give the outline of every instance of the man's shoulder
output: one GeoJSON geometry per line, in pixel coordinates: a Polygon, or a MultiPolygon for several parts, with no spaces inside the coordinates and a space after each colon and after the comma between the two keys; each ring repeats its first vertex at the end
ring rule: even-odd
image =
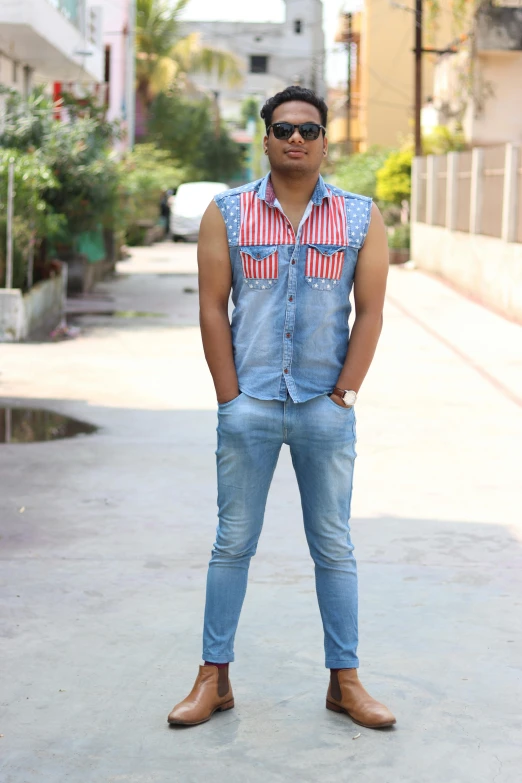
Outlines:
{"type": "Polygon", "coordinates": [[[239,186],[235,188],[229,189],[217,194],[214,198],[215,202],[219,202],[231,197],[247,192],[257,191],[264,179],[262,178],[255,181],[239,186]]]}
{"type": "Polygon", "coordinates": [[[347,199],[357,201],[363,202],[367,204],[372,202],[371,196],[369,197],[344,190],[330,183],[325,183],[328,190],[335,196],[341,196],[347,199]]]}

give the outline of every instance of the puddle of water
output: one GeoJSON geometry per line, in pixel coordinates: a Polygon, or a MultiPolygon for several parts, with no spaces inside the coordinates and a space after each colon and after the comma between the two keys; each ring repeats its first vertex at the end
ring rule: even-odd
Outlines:
{"type": "Polygon", "coordinates": [[[78,435],[89,434],[96,432],[98,428],[90,424],[47,410],[22,407],[0,407],[0,443],[22,443],[39,442],[78,437],[78,435]]]}

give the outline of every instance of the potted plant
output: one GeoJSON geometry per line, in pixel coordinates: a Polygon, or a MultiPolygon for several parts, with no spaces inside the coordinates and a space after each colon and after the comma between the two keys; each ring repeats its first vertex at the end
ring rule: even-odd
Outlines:
{"type": "Polygon", "coordinates": [[[388,229],[389,260],[390,264],[400,264],[405,263],[410,260],[410,224],[400,224],[388,229]]]}

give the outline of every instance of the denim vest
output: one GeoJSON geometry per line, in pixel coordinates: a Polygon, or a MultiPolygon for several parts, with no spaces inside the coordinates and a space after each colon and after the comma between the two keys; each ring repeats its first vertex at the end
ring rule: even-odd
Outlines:
{"type": "Polygon", "coordinates": [[[235,366],[241,391],[258,399],[285,400],[289,394],[294,402],[303,402],[333,390],[345,361],[349,338],[350,297],[358,255],[368,231],[372,199],[343,191],[319,179],[296,234],[276,198],[269,174],[263,179],[220,194],[214,198],[226,224],[232,272],[232,296],[234,307],[231,323],[235,366]]]}

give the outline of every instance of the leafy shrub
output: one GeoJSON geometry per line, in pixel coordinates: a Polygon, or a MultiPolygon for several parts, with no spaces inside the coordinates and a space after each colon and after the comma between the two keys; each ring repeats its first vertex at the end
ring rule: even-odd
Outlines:
{"type": "Polygon", "coordinates": [[[410,249],[410,224],[400,224],[388,231],[388,245],[390,249],[410,249]]]}
{"type": "MultiPolygon", "coordinates": [[[[100,115],[101,110],[69,97],[66,102],[72,122],[55,121],[54,114],[56,107],[51,99],[43,93],[42,88],[36,88],[26,100],[12,90],[8,95],[0,145],[7,148],[9,154],[21,155],[20,161],[31,161],[28,170],[20,175],[17,187],[18,217],[22,208],[26,211],[31,233],[36,239],[42,250],[41,267],[45,269],[45,257],[48,247],[60,241],[65,246],[74,247],[75,236],[83,232],[99,230],[100,226],[112,228],[118,192],[118,164],[110,144],[117,131],[115,126],[104,121],[100,115]],[[46,217],[43,223],[37,219],[39,215],[46,217]],[[19,186],[25,182],[29,187],[19,186]]],[[[18,252],[25,253],[22,226],[16,239],[18,252]]]]}
{"type": "Polygon", "coordinates": [[[389,153],[386,149],[375,146],[362,153],[356,153],[340,159],[332,171],[332,178],[336,185],[347,191],[374,198],[376,194],[376,172],[381,168],[389,153]]]}
{"type": "MultiPolygon", "coordinates": [[[[403,200],[410,200],[411,192],[411,170],[414,151],[413,141],[409,139],[401,149],[392,151],[386,158],[376,175],[377,181],[376,194],[378,199],[389,204],[400,206],[403,200]]],[[[436,126],[432,132],[423,139],[424,154],[444,154],[450,151],[459,151],[466,148],[465,140],[461,132],[455,133],[445,126],[436,126]]]]}
{"type": "Polygon", "coordinates": [[[156,222],[159,215],[159,204],[162,193],[169,188],[174,189],[185,180],[186,176],[183,169],[175,165],[169,152],[165,150],[157,149],[152,143],[138,144],[119,164],[119,185],[118,224],[126,233],[127,244],[140,244],[143,240],[146,230],[138,225],[138,221],[149,220],[156,222]]]}
{"type": "Polygon", "coordinates": [[[13,287],[23,288],[25,284],[27,262],[30,244],[34,243],[36,252],[43,237],[51,237],[58,234],[64,222],[64,218],[56,214],[45,200],[44,196],[50,188],[59,188],[58,183],[39,151],[24,154],[15,149],[0,149],[0,285],[5,285],[7,217],[8,171],[10,162],[14,163],[13,238],[13,287]]]}
{"type": "Polygon", "coordinates": [[[409,200],[411,195],[411,170],[413,155],[412,149],[408,148],[390,153],[376,174],[377,182],[376,192],[377,198],[385,202],[400,205],[403,199],[409,200]]]}

